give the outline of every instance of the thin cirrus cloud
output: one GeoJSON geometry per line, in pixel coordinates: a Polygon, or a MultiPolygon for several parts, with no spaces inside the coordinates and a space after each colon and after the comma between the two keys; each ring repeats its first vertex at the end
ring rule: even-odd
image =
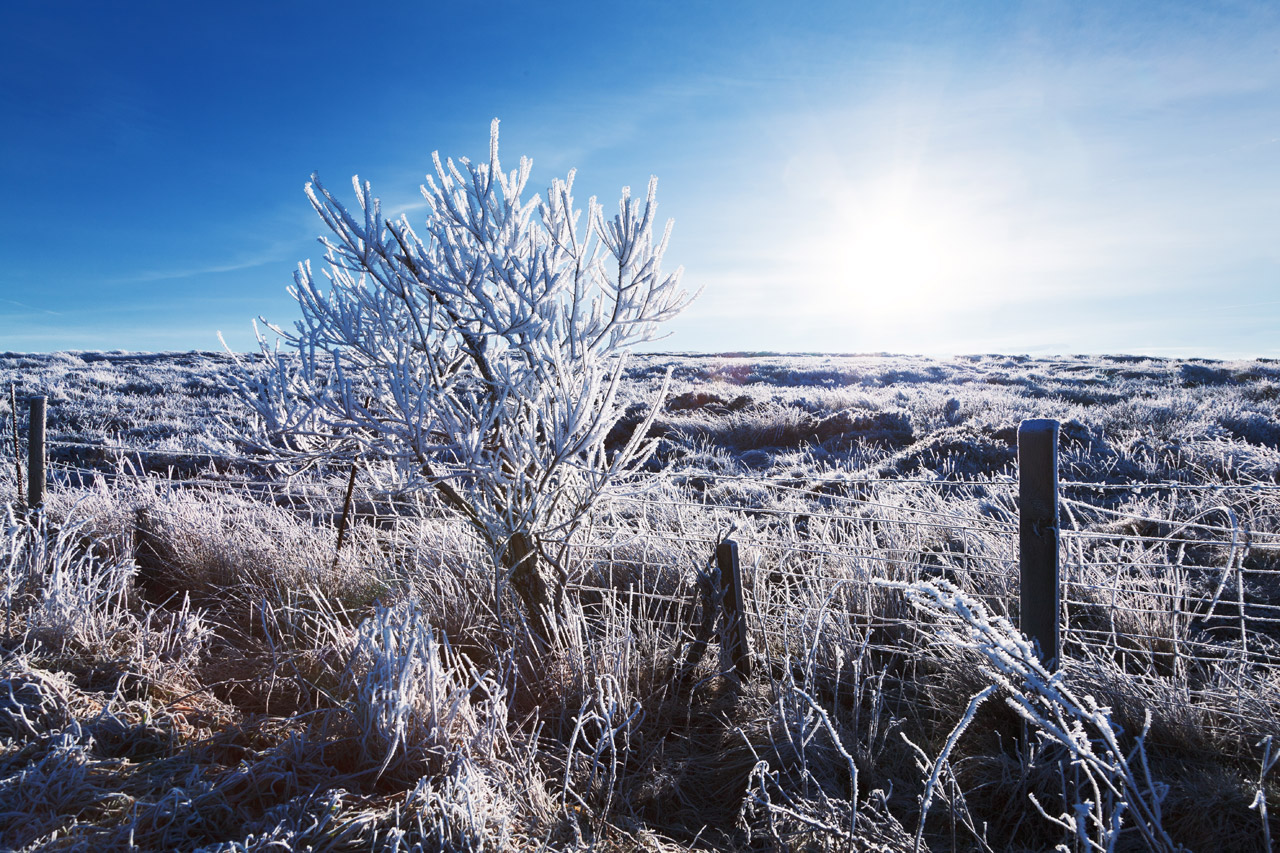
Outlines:
{"type": "Polygon", "coordinates": [[[257,268],[286,260],[286,256],[280,252],[272,252],[264,255],[234,262],[195,267],[131,272],[109,280],[112,284],[144,283],[185,279],[201,276],[222,274],[257,268]]]}
{"type": "Polygon", "coordinates": [[[30,305],[20,301],[9,299],[0,299],[0,303],[10,305],[34,314],[41,314],[51,316],[62,316],[62,312],[53,311],[53,310],[37,306],[30,305]]]}

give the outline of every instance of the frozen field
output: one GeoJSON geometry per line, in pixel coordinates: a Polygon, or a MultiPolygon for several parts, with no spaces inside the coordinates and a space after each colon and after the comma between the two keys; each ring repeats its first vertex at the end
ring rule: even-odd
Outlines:
{"type": "Polygon", "coordinates": [[[347,545],[334,551],[348,467],[319,468],[286,480],[238,439],[247,424],[222,354],[0,354],[9,449],[8,392],[48,396],[51,486],[45,527],[18,523],[12,449],[0,455],[0,493],[10,505],[0,565],[6,611],[0,684],[0,803],[29,820],[0,822],[0,847],[19,849],[466,849],[843,849],[1034,850],[1116,843],[1115,849],[1265,850],[1280,827],[1266,811],[1280,787],[1269,765],[1280,730],[1280,364],[1129,357],[646,355],[632,360],[626,394],[637,400],[673,368],[672,394],[652,427],[663,440],[641,479],[607,503],[570,548],[574,618],[549,654],[533,654],[492,592],[492,577],[465,528],[424,499],[387,488],[374,459],[358,472],[347,545]],[[1061,421],[1064,669],[1049,683],[997,617],[1018,618],[1016,427],[1026,417],[1061,421]],[[729,529],[742,550],[753,673],[742,681],[727,674],[709,557],[729,529]]]}

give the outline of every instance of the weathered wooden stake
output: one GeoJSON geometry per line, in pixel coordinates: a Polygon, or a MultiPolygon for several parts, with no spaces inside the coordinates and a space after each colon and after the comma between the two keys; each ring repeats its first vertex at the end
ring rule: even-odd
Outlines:
{"type": "Polygon", "coordinates": [[[336,571],[347,528],[357,470],[358,463],[353,460],[345,494],[342,512],[339,518],[337,540],[332,568],[336,571]]]}
{"type": "Polygon", "coordinates": [[[1059,612],[1060,608],[1057,450],[1059,422],[1047,419],[1031,419],[1022,421],[1018,433],[1020,565],[1021,569],[1020,626],[1023,633],[1039,644],[1042,660],[1051,671],[1059,666],[1059,612]]]}
{"type": "Polygon", "coordinates": [[[30,510],[37,510],[42,508],[45,496],[46,477],[45,466],[46,404],[47,398],[43,396],[36,396],[29,399],[30,412],[28,430],[28,498],[27,503],[30,510]]]}
{"type": "Polygon", "coordinates": [[[724,632],[727,653],[739,678],[745,680],[751,676],[751,662],[748,641],[742,579],[737,543],[727,539],[717,545],[716,556],[723,590],[724,632]]]}
{"type": "Polygon", "coordinates": [[[21,459],[18,423],[18,414],[16,392],[16,384],[10,384],[11,423],[13,454],[16,476],[16,503],[21,512],[25,494],[23,467],[21,459]]]}

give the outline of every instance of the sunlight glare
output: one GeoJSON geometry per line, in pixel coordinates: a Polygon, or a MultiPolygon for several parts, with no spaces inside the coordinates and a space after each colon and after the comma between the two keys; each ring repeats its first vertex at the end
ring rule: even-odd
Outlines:
{"type": "Polygon", "coordinates": [[[932,316],[997,295],[994,289],[998,253],[991,233],[985,233],[960,203],[921,189],[913,174],[897,173],[869,186],[851,186],[834,198],[831,232],[813,257],[819,293],[836,310],[869,321],[901,322],[924,316],[932,316]]]}

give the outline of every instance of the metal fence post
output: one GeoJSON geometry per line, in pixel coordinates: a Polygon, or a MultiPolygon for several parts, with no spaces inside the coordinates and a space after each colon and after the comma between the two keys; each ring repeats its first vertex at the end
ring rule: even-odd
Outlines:
{"type": "Polygon", "coordinates": [[[716,556],[723,591],[724,633],[727,653],[739,677],[745,680],[751,676],[751,662],[747,637],[746,618],[741,571],[737,543],[727,539],[717,545],[716,556]]]}
{"type": "Polygon", "coordinates": [[[46,407],[47,398],[43,396],[34,396],[29,399],[28,452],[28,495],[27,506],[33,511],[41,508],[44,504],[46,481],[45,463],[46,407]]]}
{"type": "Polygon", "coordinates": [[[1048,419],[1023,420],[1018,429],[1019,508],[1020,571],[1021,576],[1020,625],[1022,632],[1038,644],[1043,662],[1050,670],[1059,666],[1059,613],[1060,609],[1057,450],[1059,422],[1048,419]]]}

